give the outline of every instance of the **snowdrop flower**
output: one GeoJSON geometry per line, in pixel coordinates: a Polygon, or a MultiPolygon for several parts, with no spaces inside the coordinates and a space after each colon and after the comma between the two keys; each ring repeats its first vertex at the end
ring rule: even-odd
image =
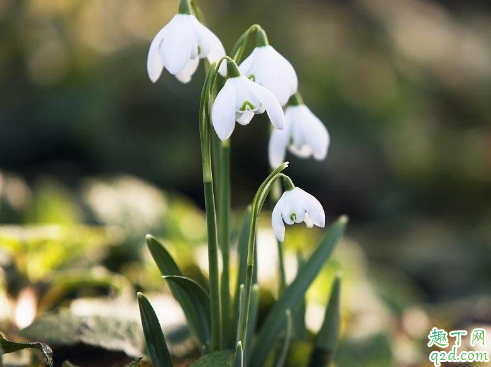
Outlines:
{"type": "Polygon", "coordinates": [[[240,69],[243,74],[254,81],[270,90],[278,100],[282,106],[286,104],[289,98],[297,91],[298,83],[297,75],[291,63],[287,60],[272,47],[268,43],[267,36],[263,30],[257,30],[257,46],[252,52],[240,65],[240,69]]]}
{"type": "Polygon", "coordinates": [[[321,204],[314,196],[297,187],[295,187],[289,178],[285,176],[284,181],[286,190],[276,204],[272,213],[272,224],[273,230],[278,240],[283,242],[285,234],[285,223],[289,225],[304,222],[310,229],[314,225],[321,227],[325,227],[325,214],[321,204]]]}
{"type": "Polygon", "coordinates": [[[240,125],[248,125],[255,114],[260,114],[266,111],[273,126],[277,129],[282,129],[285,123],[284,114],[280,104],[274,95],[266,88],[254,82],[242,75],[236,64],[231,60],[227,60],[229,78],[218,94],[212,108],[212,118],[213,126],[219,138],[223,141],[230,137],[234,129],[236,120],[240,125]]]}
{"type": "MultiPolygon", "coordinates": [[[[200,58],[207,57],[211,63],[216,62],[225,54],[224,48],[217,36],[197,20],[195,16],[191,14],[189,0],[181,0],[179,10],[179,14],[175,15],[171,21],[160,30],[153,40],[150,47],[147,62],[147,66],[148,74],[152,82],[156,82],[165,68],[179,80],[183,83],[189,82],[192,76],[197,69],[200,58]]],[[[225,76],[226,68],[220,68],[220,72],[225,76]]]]}
{"type": "Polygon", "coordinates": [[[312,156],[317,160],[324,160],[327,154],[330,141],[330,137],[326,127],[310,110],[302,101],[298,93],[290,99],[290,104],[285,110],[285,127],[282,131],[275,130],[272,132],[268,147],[269,153],[269,159],[271,167],[275,168],[284,161],[287,148],[296,155],[302,158],[306,158],[312,156]]]}

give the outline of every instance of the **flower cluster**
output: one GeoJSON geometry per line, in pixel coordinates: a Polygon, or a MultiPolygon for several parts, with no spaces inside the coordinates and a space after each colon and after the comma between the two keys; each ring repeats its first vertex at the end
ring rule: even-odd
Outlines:
{"type": "MultiPolygon", "coordinates": [[[[231,58],[226,56],[225,49],[217,36],[198,20],[188,0],[182,0],[178,14],[165,26],[158,33],[152,41],[149,52],[147,66],[150,79],[155,83],[165,68],[181,82],[188,83],[198,67],[200,58],[206,58],[210,64],[219,63],[219,73],[227,78],[222,88],[218,93],[211,108],[211,122],[218,137],[223,141],[230,138],[234,130],[236,122],[242,125],[248,125],[254,116],[266,112],[273,127],[270,138],[268,150],[270,167],[276,168],[283,162],[288,151],[302,158],[313,156],[317,160],[324,160],[327,154],[330,138],[326,127],[310,110],[304,103],[298,89],[298,78],[292,64],[270,45],[265,31],[257,25],[252,27],[238,42],[242,42],[239,46],[243,51],[249,35],[256,32],[256,46],[248,57],[239,63],[240,51],[231,58]]],[[[272,213],[273,229],[279,241],[284,241],[285,224],[289,224],[304,222],[309,226],[315,225],[324,228],[325,216],[321,205],[313,196],[294,186],[288,178],[289,183],[285,183],[286,190],[278,201],[272,213]]]]}

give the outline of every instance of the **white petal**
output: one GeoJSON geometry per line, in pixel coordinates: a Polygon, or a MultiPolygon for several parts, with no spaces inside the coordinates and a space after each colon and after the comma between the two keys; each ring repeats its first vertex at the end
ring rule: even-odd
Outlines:
{"type": "Polygon", "coordinates": [[[256,82],[265,87],[273,93],[282,106],[288,102],[289,97],[296,92],[298,84],[297,76],[291,64],[269,44],[268,46],[259,47],[255,48],[253,52],[254,58],[248,67],[247,76],[254,75],[256,82]]]}
{"type": "Polygon", "coordinates": [[[245,112],[241,114],[239,118],[236,119],[237,122],[242,125],[246,125],[250,122],[254,115],[254,112],[249,110],[246,110],[245,112]]]}
{"type": "Polygon", "coordinates": [[[303,145],[299,148],[298,148],[294,145],[289,145],[288,150],[295,155],[300,158],[306,158],[311,157],[313,153],[310,147],[306,145],[303,145]]]}
{"type": "Polygon", "coordinates": [[[188,83],[191,79],[192,75],[194,74],[198,67],[199,63],[199,58],[195,57],[197,58],[192,59],[191,58],[186,66],[180,73],[176,74],[176,77],[180,82],[184,83],[188,83]]]}
{"type": "Polygon", "coordinates": [[[224,86],[217,95],[212,108],[212,120],[213,126],[219,138],[223,141],[229,138],[233,131],[235,126],[236,98],[236,93],[234,85],[234,78],[229,78],[226,82],[224,86]]]}
{"type": "Polygon", "coordinates": [[[242,62],[239,66],[240,71],[248,78],[250,77],[252,73],[251,66],[254,65],[254,61],[257,53],[258,48],[254,48],[254,49],[248,57],[242,61],[242,62]]]}
{"type": "Polygon", "coordinates": [[[275,206],[272,213],[272,227],[275,234],[277,238],[280,242],[284,242],[285,230],[285,226],[282,219],[281,214],[283,202],[283,196],[282,196],[275,206]]]}
{"type": "Polygon", "coordinates": [[[197,46],[199,46],[199,57],[202,58],[206,57],[209,53],[211,48],[211,37],[213,34],[209,29],[197,20],[195,16],[191,16],[193,26],[194,26],[196,38],[197,38],[197,46]]]}
{"type": "Polygon", "coordinates": [[[283,129],[285,124],[285,117],[282,109],[280,104],[276,98],[269,90],[262,86],[247,79],[247,83],[250,89],[261,103],[265,109],[271,122],[275,128],[279,129],[283,129]]]}
{"type": "Polygon", "coordinates": [[[278,167],[284,161],[287,147],[289,139],[288,128],[287,124],[284,129],[280,130],[274,129],[271,134],[268,147],[268,152],[270,167],[274,168],[278,167]]]}
{"type": "MultiPolygon", "coordinates": [[[[211,34],[210,38],[211,46],[210,51],[207,56],[210,63],[215,63],[219,61],[222,57],[226,55],[225,49],[224,49],[223,45],[219,39],[214,33],[210,32],[211,34]]],[[[227,74],[227,64],[225,60],[220,66],[219,71],[220,74],[225,77],[227,74]]]]}
{"type": "Polygon", "coordinates": [[[308,213],[305,214],[304,222],[305,222],[307,227],[310,228],[312,228],[314,224],[313,224],[308,215],[308,213]]]}
{"type": "Polygon", "coordinates": [[[300,223],[304,221],[305,211],[304,207],[302,203],[302,193],[300,193],[298,188],[294,188],[293,190],[287,191],[283,193],[284,202],[282,208],[281,214],[284,222],[290,225],[294,223],[300,223]]]}
{"type": "Polygon", "coordinates": [[[158,33],[154,38],[150,46],[149,52],[147,60],[147,69],[150,80],[155,83],[159,78],[163,70],[164,65],[159,50],[163,39],[167,30],[167,26],[164,26],[158,33]]]}
{"type": "Polygon", "coordinates": [[[295,188],[298,189],[302,196],[302,203],[308,215],[308,216],[312,223],[319,227],[325,227],[325,214],[322,206],[316,198],[310,194],[299,188],[295,188]]]}
{"type": "Polygon", "coordinates": [[[261,106],[261,102],[259,100],[251,90],[249,86],[250,82],[244,75],[239,76],[241,77],[233,78],[236,92],[236,111],[241,114],[245,111],[248,110],[258,113],[261,106]]]}
{"type": "Polygon", "coordinates": [[[305,143],[310,147],[313,153],[315,159],[322,160],[326,157],[328,150],[330,138],[327,129],[323,123],[312,113],[308,107],[304,105],[300,105],[303,111],[305,118],[302,125],[303,134],[305,143]]]}
{"type": "Polygon", "coordinates": [[[300,152],[305,143],[303,126],[306,124],[306,117],[303,112],[300,105],[292,106],[288,109],[289,119],[292,125],[291,131],[292,141],[296,151],[302,156],[300,152]]]}
{"type": "Polygon", "coordinates": [[[182,71],[186,66],[191,58],[194,39],[193,38],[194,36],[190,27],[189,15],[181,14],[177,14],[169,24],[167,27],[169,28],[165,35],[160,48],[160,52],[164,64],[171,74],[175,75],[182,71]]]}

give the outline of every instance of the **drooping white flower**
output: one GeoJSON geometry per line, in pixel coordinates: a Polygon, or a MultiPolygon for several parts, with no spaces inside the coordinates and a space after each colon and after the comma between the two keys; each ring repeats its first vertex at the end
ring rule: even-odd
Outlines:
{"type": "Polygon", "coordinates": [[[276,97],[282,106],[286,104],[291,96],[296,93],[298,86],[298,81],[296,73],[291,63],[287,60],[271,46],[268,44],[266,36],[263,30],[259,30],[258,39],[259,46],[255,48],[252,52],[240,65],[240,70],[244,75],[270,90],[276,97]]]}
{"type": "Polygon", "coordinates": [[[212,118],[213,126],[217,134],[222,141],[228,139],[231,135],[235,126],[235,122],[245,125],[249,124],[255,114],[260,114],[266,111],[273,126],[277,129],[282,129],[285,123],[285,119],[283,111],[280,104],[276,98],[269,90],[262,86],[241,75],[236,65],[232,62],[228,62],[230,75],[225,84],[218,94],[214,102],[212,109],[212,118]]]}
{"type": "Polygon", "coordinates": [[[312,156],[317,160],[324,160],[327,154],[330,141],[330,137],[326,127],[310,110],[305,104],[301,103],[288,106],[285,111],[285,127],[282,131],[274,130],[271,135],[268,149],[270,165],[274,168],[281,164],[284,160],[287,148],[294,154],[302,158],[306,158],[312,156]]]}
{"type": "MultiPolygon", "coordinates": [[[[172,20],[160,30],[153,40],[150,47],[147,62],[147,66],[148,74],[152,82],[156,82],[159,78],[164,68],[177,77],[179,81],[186,83],[190,81],[199,64],[199,59],[207,57],[210,62],[217,62],[225,53],[224,47],[216,35],[198,21],[193,14],[179,14],[174,16],[172,20]]],[[[220,71],[224,76],[227,71],[224,66],[220,71]]]]}
{"type": "Polygon", "coordinates": [[[282,242],[284,241],[285,231],[285,227],[284,223],[290,225],[303,222],[310,228],[314,225],[321,227],[325,227],[325,214],[321,204],[314,196],[297,187],[294,187],[285,191],[275,206],[272,213],[272,224],[273,230],[278,240],[282,242]]]}

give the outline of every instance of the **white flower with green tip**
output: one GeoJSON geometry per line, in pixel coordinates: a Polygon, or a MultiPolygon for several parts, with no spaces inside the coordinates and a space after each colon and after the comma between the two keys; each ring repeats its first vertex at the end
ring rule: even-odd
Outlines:
{"type": "Polygon", "coordinates": [[[322,206],[318,200],[312,195],[297,187],[296,188],[288,177],[285,181],[286,190],[274,207],[272,214],[272,224],[273,230],[278,240],[283,242],[285,235],[285,223],[289,225],[305,222],[310,229],[314,225],[324,228],[325,224],[325,214],[322,206]]]}
{"type": "Polygon", "coordinates": [[[269,143],[268,151],[269,155],[269,160],[271,167],[275,168],[284,161],[287,149],[298,157],[305,158],[312,156],[317,160],[322,160],[326,158],[330,141],[330,137],[327,129],[323,123],[319,120],[301,100],[301,98],[297,93],[290,101],[291,104],[285,109],[285,128],[280,131],[276,130],[272,132],[269,143]]]}
{"type": "MultiPolygon", "coordinates": [[[[171,21],[160,30],[153,40],[150,47],[147,62],[147,68],[148,74],[152,82],[156,82],[159,78],[164,68],[166,69],[180,81],[186,83],[190,81],[198,66],[200,58],[206,58],[212,63],[216,62],[225,55],[225,50],[221,42],[215,34],[197,20],[195,16],[190,13],[189,0],[182,0],[180,5],[179,14],[175,15],[171,21]]],[[[224,76],[226,72],[225,66],[219,70],[224,76]]]]}
{"type": "Polygon", "coordinates": [[[270,90],[278,100],[283,107],[286,104],[291,96],[296,93],[298,86],[298,81],[296,73],[290,62],[279,53],[268,43],[266,35],[263,30],[259,30],[257,34],[258,41],[257,42],[258,46],[252,52],[239,66],[241,71],[244,75],[270,90]]]}
{"type": "Polygon", "coordinates": [[[223,141],[230,137],[235,127],[235,121],[244,126],[249,124],[254,115],[266,112],[273,126],[277,129],[282,129],[285,123],[285,119],[283,111],[280,104],[274,95],[266,88],[254,82],[242,75],[236,65],[233,61],[227,61],[229,78],[218,94],[214,102],[212,109],[212,120],[213,126],[219,138],[223,141]]]}

